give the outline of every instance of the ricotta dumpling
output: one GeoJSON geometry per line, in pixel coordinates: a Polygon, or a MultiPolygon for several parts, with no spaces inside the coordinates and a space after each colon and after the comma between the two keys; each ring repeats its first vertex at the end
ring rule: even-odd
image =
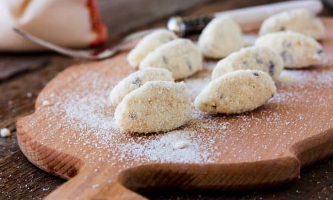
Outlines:
{"type": "Polygon", "coordinates": [[[257,39],[255,45],[260,46],[267,47],[272,49],[282,57],[284,64],[285,68],[302,68],[310,66],[319,64],[323,57],[323,49],[321,45],[317,41],[310,37],[294,32],[288,31],[284,32],[279,32],[267,34],[257,39]]]}
{"type": "Polygon", "coordinates": [[[258,34],[263,35],[269,33],[283,31],[292,31],[297,32],[316,39],[320,39],[324,38],[325,34],[325,28],[323,24],[320,19],[313,14],[313,13],[306,9],[298,9],[296,10],[288,11],[277,14],[270,17],[265,20],[262,25],[258,34]]]}
{"type": "Polygon", "coordinates": [[[244,48],[237,52],[233,53],[226,58],[218,62],[212,73],[212,79],[215,79],[227,73],[238,70],[247,69],[260,70],[265,72],[269,74],[274,80],[278,80],[280,74],[283,68],[283,61],[280,55],[275,52],[267,47],[254,46],[252,47],[244,48]]]}
{"type": "Polygon", "coordinates": [[[238,70],[226,74],[221,76],[209,83],[207,87],[197,96],[194,103],[195,107],[205,112],[214,113],[236,114],[254,110],[264,104],[273,96],[276,91],[276,87],[274,82],[272,78],[265,72],[258,70],[238,70]]]}
{"type": "Polygon", "coordinates": [[[227,56],[233,52],[238,51],[243,46],[243,42],[242,33],[240,28],[238,24],[228,16],[223,17],[215,18],[205,27],[200,36],[198,41],[198,45],[205,57],[217,59],[219,58],[223,58],[227,56]]]}
{"type": "Polygon", "coordinates": [[[152,52],[142,61],[140,65],[140,69],[153,68],[161,68],[168,69],[172,74],[174,79],[177,80],[185,78],[192,75],[202,69],[203,67],[202,55],[200,51],[193,42],[187,39],[177,39],[162,45],[157,48],[152,52]]]}
{"type": "Polygon", "coordinates": [[[152,81],[146,83],[141,87],[129,93],[117,107],[115,113],[115,119],[121,130],[127,132],[147,133],[154,132],[165,132],[180,127],[190,120],[191,116],[191,100],[184,82],[177,83],[165,81],[152,81]]]}
{"type": "Polygon", "coordinates": [[[140,70],[133,73],[128,76],[121,81],[114,87],[110,93],[110,98],[111,102],[113,105],[117,105],[122,101],[125,96],[134,90],[138,89],[140,87],[147,82],[156,80],[167,81],[175,81],[173,80],[171,72],[165,69],[152,68],[148,68],[146,69],[140,70]]]}
{"type": "Polygon", "coordinates": [[[178,38],[173,32],[165,29],[161,29],[153,32],[144,37],[129,53],[127,57],[127,59],[129,63],[132,67],[138,67],[143,59],[151,52],[155,49],[163,44],[164,44],[177,38],[178,38]]]}

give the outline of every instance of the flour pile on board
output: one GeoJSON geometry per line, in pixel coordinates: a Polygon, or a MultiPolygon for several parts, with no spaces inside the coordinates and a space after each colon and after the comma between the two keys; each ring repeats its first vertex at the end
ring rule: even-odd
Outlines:
{"type": "Polygon", "coordinates": [[[211,158],[212,154],[206,150],[212,145],[213,141],[206,143],[202,143],[202,139],[195,136],[197,136],[194,132],[178,130],[162,134],[159,134],[156,138],[152,140],[148,140],[142,144],[133,142],[124,144],[122,148],[127,150],[129,154],[139,159],[149,161],[157,161],[177,163],[177,162],[184,163],[193,163],[212,162],[211,158]],[[179,142],[183,142],[186,142],[187,146],[183,148],[175,148],[175,144],[179,142]]]}
{"type": "Polygon", "coordinates": [[[87,126],[94,128],[102,129],[106,130],[113,129],[117,129],[114,119],[112,116],[106,116],[101,112],[104,106],[109,106],[108,98],[105,96],[95,96],[91,97],[87,96],[86,97],[80,98],[74,98],[69,102],[65,105],[65,110],[67,114],[70,118],[79,120],[87,126]]]}

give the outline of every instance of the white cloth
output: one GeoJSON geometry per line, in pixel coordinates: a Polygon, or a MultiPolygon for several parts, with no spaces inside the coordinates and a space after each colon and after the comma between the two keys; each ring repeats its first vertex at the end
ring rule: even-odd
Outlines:
{"type": "Polygon", "coordinates": [[[75,48],[86,47],[94,43],[103,42],[106,38],[105,26],[100,24],[104,30],[104,35],[99,31],[93,26],[94,17],[96,23],[96,16],[91,15],[98,13],[98,11],[92,9],[91,3],[95,3],[94,0],[0,0],[0,51],[20,51],[41,50],[43,48],[25,39],[13,31],[11,27],[16,27],[24,30],[38,37],[55,44],[65,47],[71,47],[75,48]]]}

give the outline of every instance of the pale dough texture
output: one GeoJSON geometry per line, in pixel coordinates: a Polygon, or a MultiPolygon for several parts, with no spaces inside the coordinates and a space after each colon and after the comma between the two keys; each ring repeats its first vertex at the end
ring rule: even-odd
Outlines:
{"type": "Polygon", "coordinates": [[[196,98],[194,103],[195,107],[205,112],[216,113],[235,114],[254,110],[255,109],[262,105],[272,97],[276,91],[276,87],[274,82],[272,78],[265,72],[258,70],[238,70],[226,74],[219,77],[211,82],[196,98]]]}
{"type": "Polygon", "coordinates": [[[285,68],[302,68],[314,65],[319,64],[323,57],[323,49],[321,45],[317,41],[310,37],[294,32],[288,31],[284,32],[279,32],[267,34],[258,38],[255,45],[258,46],[263,46],[271,48],[281,56],[284,62],[285,68]]]}
{"type": "Polygon", "coordinates": [[[141,87],[129,93],[117,107],[115,113],[115,119],[121,130],[127,132],[147,133],[154,132],[162,132],[171,130],[180,127],[190,120],[191,116],[191,100],[184,83],[177,83],[165,81],[152,81],[146,83],[141,87]]]}
{"type": "Polygon", "coordinates": [[[266,19],[263,23],[258,34],[263,35],[269,33],[281,31],[292,31],[297,32],[316,39],[322,39],[325,35],[325,28],[321,20],[308,10],[306,9],[299,9],[295,10],[284,12],[274,15],[266,19]]]}
{"type": "Polygon", "coordinates": [[[202,55],[200,51],[190,40],[186,39],[177,39],[162,45],[157,48],[152,52],[142,61],[140,65],[140,69],[151,68],[164,68],[170,70],[175,80],[182,79],[192,75],[202,69],[203,67],[202,55]]]}
{"type": "Polygon", "coordinates": [[[111,102],[113,105],[117,105],[122,101],[125,96],[134,90],[137,89],[147,82],[156,80],[167,81],[175,81],[173,80],[171,72],[165,69],[151,68],[147,68],[149,69],[145,69],[137,71],[131,74],[118,83],[112,90],[110,93],[110,98],[111,102]]]}
{"type": "Polygon", "coordinates": [[[233,71],[238,70],[247,69],[251,69],[260,70],[268,73],[274,80],[278,80],[278,78],[283,68],[283,61],[280,55],[275,52],[268,47],[264,47],[254,46],[255,47],[250,47],[242,49],[239,51],[233,53],[226,58],[218,62],[212,73],[212,79],[215,79],[220,76],[233,71]]]}
{"type": "Polygon", "coordinates": [[[161,29],[153,32],[144,37],[129,53],[127,57],[127,59],[129,63],[132,67],[138,67],[143,59],[151,52],[155,49],[163,44],[178,38],[173,32],[165,29],[161,29]]]}
{"type": "Polygon", "coordinates": [[[229,17],[225,16],[226,17],[221,17],[213,19],[205,28],[200,36],[198,41],[198,45],[204,56],[211,58],[223,58],[236,51],[243,47],[243,42],[242,33],[238,24],[229,17]]]}

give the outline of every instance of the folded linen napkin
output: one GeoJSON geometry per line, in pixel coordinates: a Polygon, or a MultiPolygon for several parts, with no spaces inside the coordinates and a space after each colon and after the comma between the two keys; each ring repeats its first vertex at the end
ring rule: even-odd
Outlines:
{"type": "Polygon", "coordinates": [[[24,30],[38,37],[55,44],[65,47],[80,48],[103,43],[106,39],[107,35],[107,31],[106,26],[102,23],[96,3],[96,0],[2,0],[0,3],[0,51],[24,51],[43,50],[43,48],[29,41],[17,34],[12,29],[13,26],[24,30]]]}

